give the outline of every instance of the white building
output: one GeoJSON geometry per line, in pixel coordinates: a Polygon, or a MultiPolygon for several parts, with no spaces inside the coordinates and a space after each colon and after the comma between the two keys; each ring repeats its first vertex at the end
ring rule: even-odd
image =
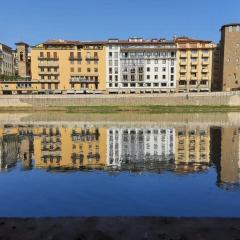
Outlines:
{"type": "Polygon", "coordinates": [[[14,63],[14,56],[11,48],[1,43],[0,44],[0,75],[2,75],[11,76],[15,74],[14,63]]]}
{"type": "Polygon", "coordinates": [[[163,161],[167,162],[174,159],[175,153],[175,129],[171,128],[120,128],[112,128],[107,130],[107,166],[120,167],[122,162],[133,162],[156,161],[163,161]]]}
{"type": "Polygon", "coordinates": [[[162,40],[144,40],[141,38],[131,38],[126,41],[115,39],[108,40],[106,47],[106,88],[109,93],[146,93],[175,92],[176,88],[176,52],[177,50],[175,42],[162,40]]]}

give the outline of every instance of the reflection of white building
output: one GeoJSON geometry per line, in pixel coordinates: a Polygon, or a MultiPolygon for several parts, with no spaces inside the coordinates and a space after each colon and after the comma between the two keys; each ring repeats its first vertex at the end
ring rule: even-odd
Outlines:
{"type": "Polygon", "coordinates": [[[112,128],[107,130],[107,166],[121,166],[121,162],[132,162],[155,161],[168,161],[174,159],[175,151],[175,130],[168,128],[164,129],[160,128],[150,128],[146,129],[142,128],[130,128],[126,129],[122,128],[112,128]]]}
{"type": "Polygon", "coordinates": [[[10,168],[16,164],[18,155],[18,145],[17,136],[13,134],[9,135],[6,135],[0,138],[0,169],[10,168]]]}

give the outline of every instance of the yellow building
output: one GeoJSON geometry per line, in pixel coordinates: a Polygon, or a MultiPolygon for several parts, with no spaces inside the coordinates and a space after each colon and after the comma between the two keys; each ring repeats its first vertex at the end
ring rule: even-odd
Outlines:
{"type": "Polygon", "coordinates": [[[43,93],[61,93],[65,94],[72,93],[99,93],[106,89],[105,84],[105,48],[103,42],[87,42],[71,41],[57,40],[55,41],[48,41],[32,48],[31,58],[32,85],[34,92],[43,93]]]}
{"type": "Polygon", "coordinates": [[[211,91],[211,87],[213,75],[213,52],[216,47],[217,46],[210,41],[195,40],[184,37],[178,38],[175,41],[177,45],[177,77],[176,92],[207,92],[211,91]]]}

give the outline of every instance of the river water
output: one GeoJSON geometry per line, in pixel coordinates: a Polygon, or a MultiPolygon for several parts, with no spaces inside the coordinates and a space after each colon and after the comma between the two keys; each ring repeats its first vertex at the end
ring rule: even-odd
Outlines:
{"type": "Polygon", "coordinates": [[[0,113],[0,216],[14,217],[65,216],[167,216],[222,217],[240,217],[240,114],[236,113],[214,114],[160,114],[156,115],[130,114],[71,114],[57,113],[0,113]]]}

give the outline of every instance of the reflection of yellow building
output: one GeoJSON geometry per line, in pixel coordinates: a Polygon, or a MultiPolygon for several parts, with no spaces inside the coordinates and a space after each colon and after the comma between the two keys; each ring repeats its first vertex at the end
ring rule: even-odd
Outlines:
{"type": "Polygon", "coordinates": [[[183,167],[187,170],[191,164],[196,164],[192,166],[193,168],[192,170],[199,167],[199,165],[209,164],[210,162],[210,129],[208,128],[198,128],[200,127],[195,128],[183,127],[184,128],[180,128],[176,129],[176,155],[175,159],[176,167],[180,167],[179,168],[183,167]]]}
{"type": "Polygon", "coordinates": [[[38,128],[34,130],[34,149],[35,163],[36,167],[41,168],[55,168],[59,167],[66,168],[100,168],[105,166],[106,162],[106,134],[104,129],[88,128],[57,128],[49,127],[51,128],[38,128]]]}
{"type": "Polygon", "coordinates": [[[88,42],[70,41],[58,40],[56,41],[48,41],[32,48],[31,57],[32,83],[33,90],[37,92],[68,93],[85,93],[98,92],[105,89],[105,46],[100,42],[88,42]]]}

